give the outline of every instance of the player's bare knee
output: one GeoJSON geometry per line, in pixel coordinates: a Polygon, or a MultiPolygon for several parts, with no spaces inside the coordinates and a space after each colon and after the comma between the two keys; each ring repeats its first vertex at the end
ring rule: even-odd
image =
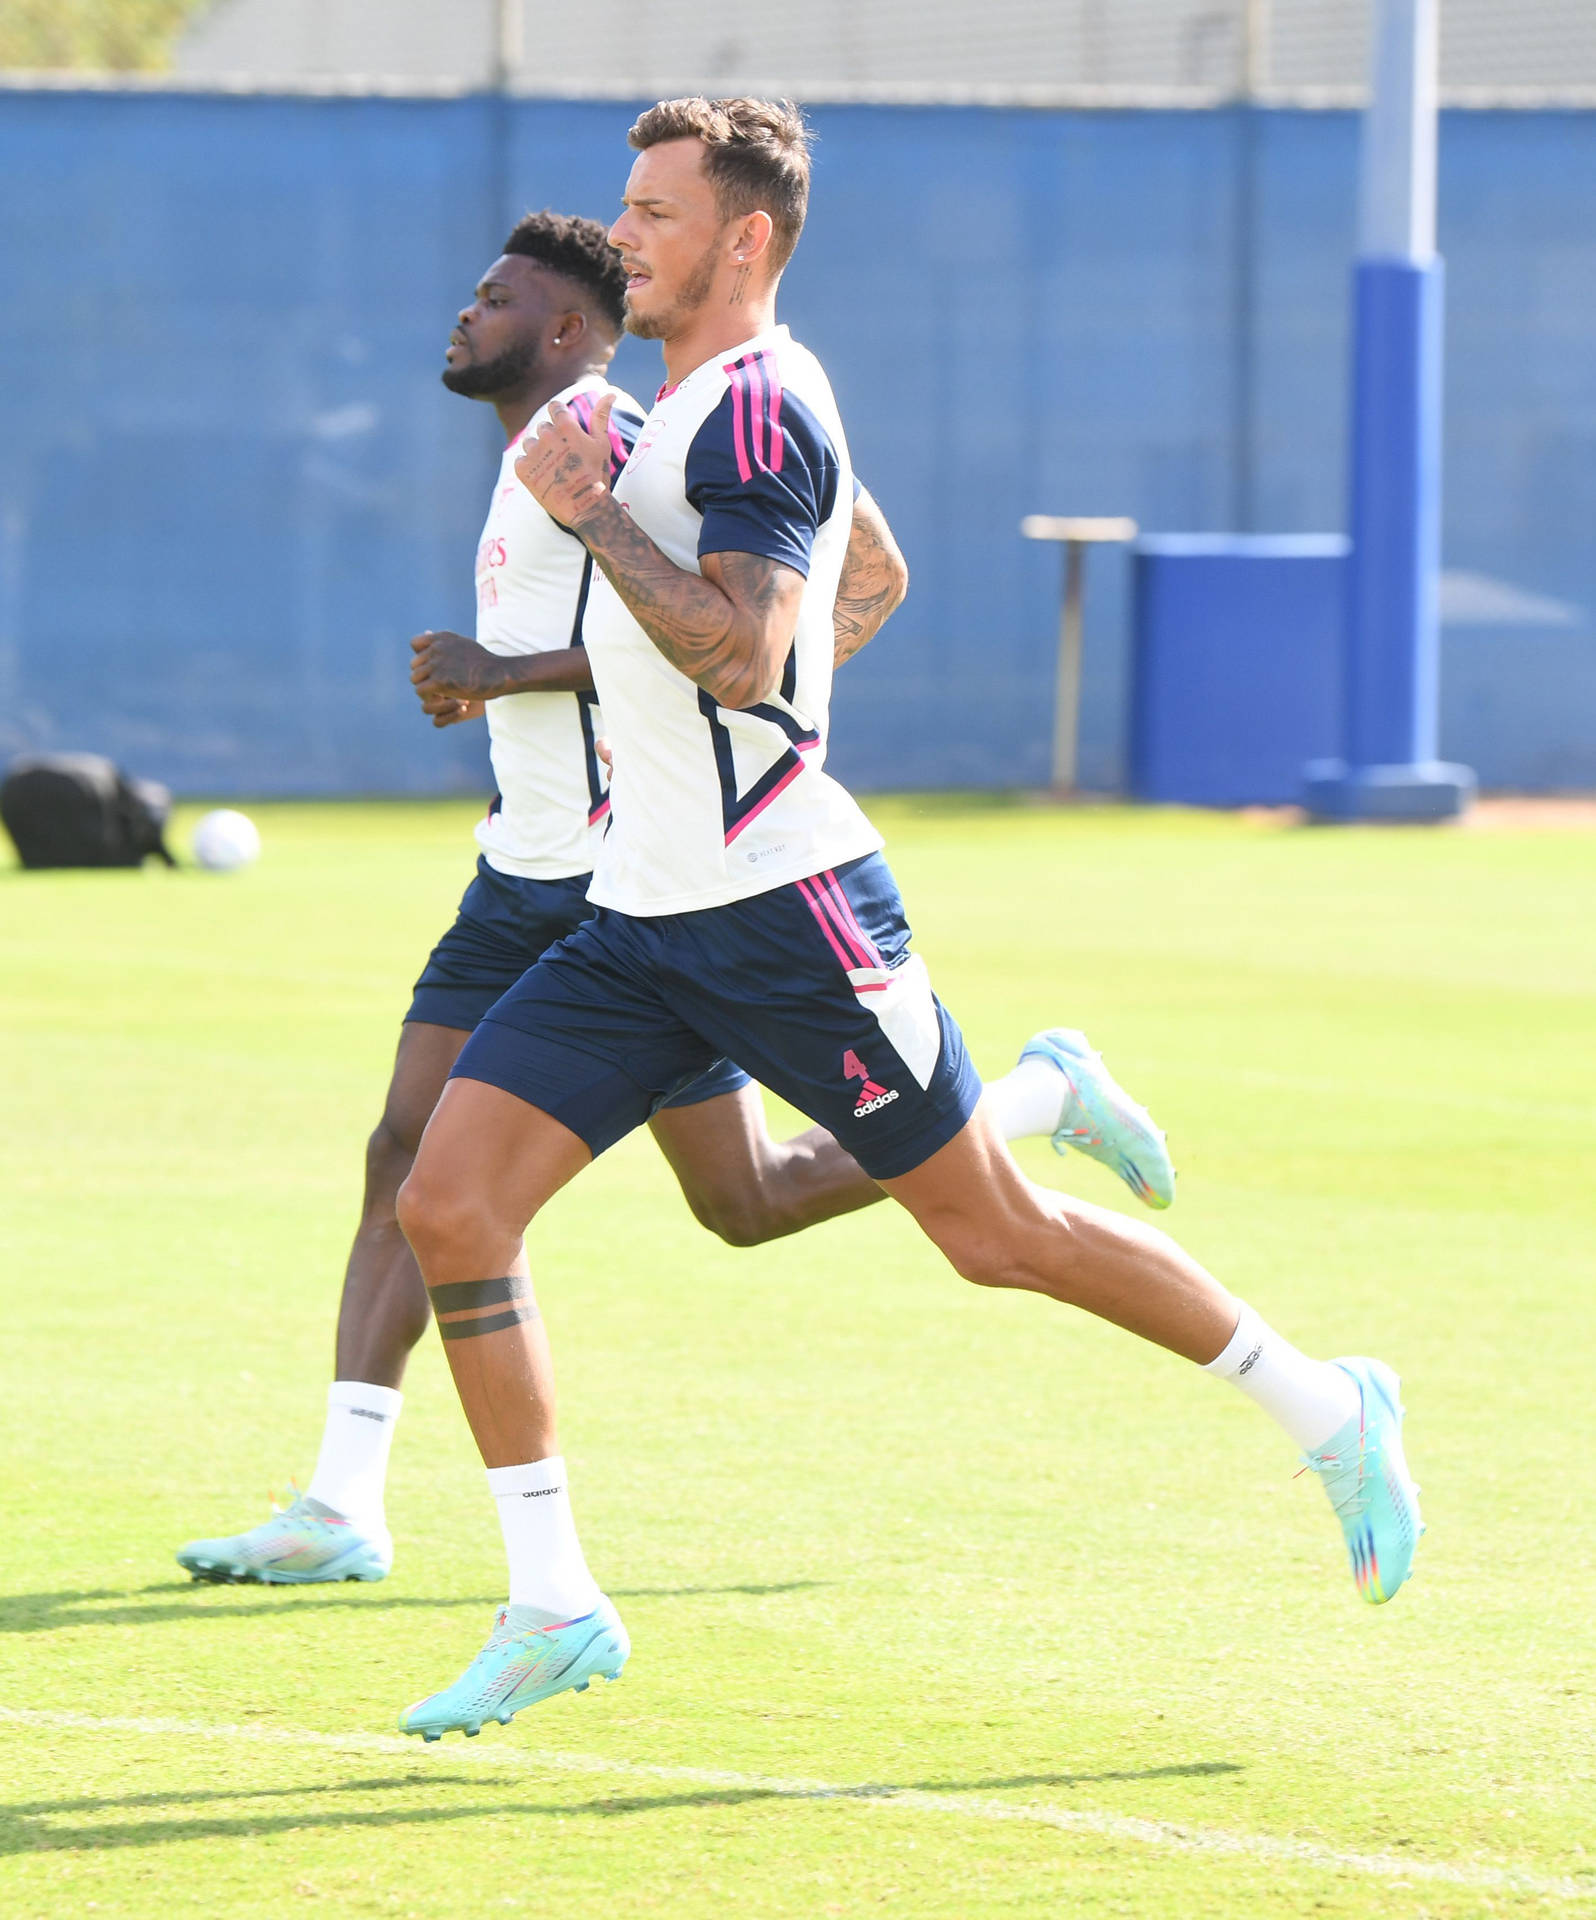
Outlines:
{"type": "Polygon", "coordinates": [[[790,1230],[780,1214],[761,1200],[740,1196],[719,1208],[710,1224],[712,1230],[730,1247],[746,1249],[761,1245],[790,1230]]]}
{"type": "Polygon", "coordinates": [[[685,1193],[690,1210],[698,1224],[733,1248],[748,1248],[761,1244],[776,1235],[769,1212],[760,1197],[726,1189],[699,1187],[685,1193]]]}
{"type": "Polygon", "coordinates": [[[470,1229],[473,1219],[473,1208],[458,1192],[430,1177],[424,1168],[413,1167],[396,1194],[396,1215],[407,1240],[424,1264],[430,1251],[450,1248],[470,1229]]]}
{"type": "Polygon", "coordinates": [[[367,1214],[377,1210],[391,1212],[399,1189],[410,1173],[419,1141],[407,1142],[386,1113],[368,1138],[365,1165],[365,1197],[367,1214]]]}
{"type": "Polygon", "coordinates": [[[1000,1243],[987,1233],[956,1227],[932,1234],[939,1248],[961,1278],[980,1286],[1000,1287],[1010,1283],[1004,1278],[1005,1264],[1000,1243]]]}
{"type": "Polygon", "coordinates": [[[932,1237],[961,1277],[978,1286],[1000,1289],[1050,1291],[1046,1263],[1039,1259],[1031,1235],[1019,1229],[1008,1230],[1001,1224],[982,1222],[966,1226],[962,1223],[932,1237]]]}

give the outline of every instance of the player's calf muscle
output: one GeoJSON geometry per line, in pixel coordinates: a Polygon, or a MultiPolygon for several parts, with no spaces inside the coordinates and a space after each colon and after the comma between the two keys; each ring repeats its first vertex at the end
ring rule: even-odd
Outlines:
{"type": "Polygon", "coordinates": [[[964,1221],[931,1235],[962,1276],[984,1286],[1032,1291],[1100,1317],[1202,1365],[1221,1351],[1236,1324],[1238,1304],[1212,1276],[1162,1232],[1114,1213],[1037,1190],[1037,1217],[991,1224],[964,1221]]]}

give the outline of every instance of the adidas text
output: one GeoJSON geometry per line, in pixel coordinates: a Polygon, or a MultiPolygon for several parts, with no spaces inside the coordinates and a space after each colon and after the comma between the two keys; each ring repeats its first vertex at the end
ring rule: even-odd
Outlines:
{"type": "Polygon", "coordinates": [[[854,1118],[865,1118],[899,1098],[898,1090],[888,1089],[867,1100],[862,1101],[854,1108],[854,1118]]]}

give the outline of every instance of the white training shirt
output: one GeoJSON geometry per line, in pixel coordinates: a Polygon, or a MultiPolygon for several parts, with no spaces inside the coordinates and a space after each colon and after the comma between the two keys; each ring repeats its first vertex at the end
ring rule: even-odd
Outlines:
{"type": "MultiPolygon", "coordinates": [[[[595,754],[596,703],[591,693],[527,692],[491,699],[485,706],[498,797],[475,834],[489,865],[506,874],[549,881],[590,872],[609,805],[603,769],[595,754]]],[[[499,656],[523,655],[580,645],[594,563],[581,542],[552,519],[514,475],[523,440],[549,420],[546,405],[506,447],[476,556],[477,641],[499,656]]],[[[619,394],[611,415],[611,478],[619,470],[642,422],[642,409],[630,396],[619,394]]],[[[586,427],[608,383],[595,373],[557,395],[586,427]]]]}
{"type": "Polygon", "coordinates": [[[638,917],[701,909],[756,895],[878,849],[882,839],[847,792],[823,772],[834,649],[833,607],[852,523],[854,491],[846,441],[828,380],[815,357],[779,326],[706,363],[658,398],[614,487],[616,499],[676,565],[697,572],[702,555],[732,551],[764,555],[807,575],[793,646],[777,692],[747,711],[726,711],[664,659],[601,572],[592,579],[585,624],[586,642],[616,761],[610,821],[597,855],[591,900],[638,917]]]}

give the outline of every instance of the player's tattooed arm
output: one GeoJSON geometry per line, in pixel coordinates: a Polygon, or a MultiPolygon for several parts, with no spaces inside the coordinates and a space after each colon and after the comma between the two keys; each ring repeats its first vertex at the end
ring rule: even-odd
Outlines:
{"type": "Polygon", "coordinates": [[[675,566],[618,505],[607,499],[605,508],[577,529],[639,623],[665,659],[727,709],[748,708],[769,697],[777,685],[794,637],[805,578],[795,570],[760,555],[731,552],[704,555],[699,574],[675,566]]]}
{"type": "Polygon", "coordinates": [[[759,555],[728,553],[705,555],[701,574],[676,566],[635,523],[609,492],[607,431],[610,395],[598,402],[589,433],[557,402],[550,406],[550,423],[525,443],[515,473],[547,512],[578,534],[656,647],[671,664],[728,709],[746,708],[766,698],[776,687],[795,632],[805,577],[793,569],[759,555]]]}
{"type": "Polygon", "coordinates": [[[472,639],[449,631],[428,631],[412,639],[411,679],[423,707],[436,718],[440,703],[476,703],[520,692],[590,691],[594,685],[585,649],[565,647],[523,656],[499,656],[472,639]]]}
{"type": "Polygon", "coordinates": [[[879,507],[867,490],[861,490],[854,506],[851,530],[834,609],[834,665],[839,667],[868,644],[905,597],[909,578],[907,564],[879,507]]]}

